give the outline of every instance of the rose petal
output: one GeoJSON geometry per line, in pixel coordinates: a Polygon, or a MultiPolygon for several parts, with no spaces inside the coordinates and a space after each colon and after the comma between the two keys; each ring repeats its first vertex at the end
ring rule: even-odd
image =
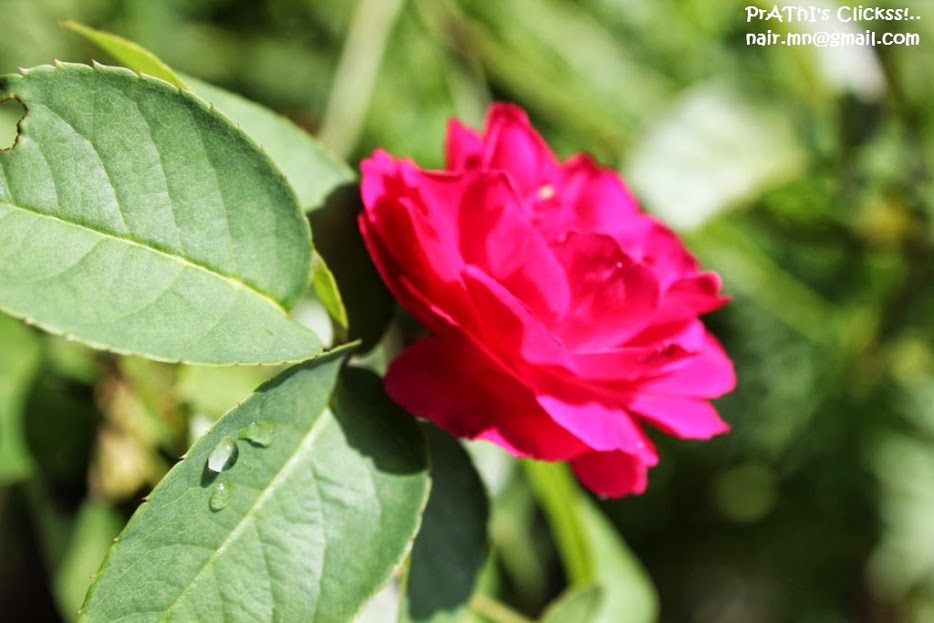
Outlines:
{"type": "Polygon", "coordinates": [[[619,450],[635,456],[648,465],[653,465],[658,461],[654,446],[633,418],[622,405],[604,403],[592,389],[574,388],[563,385],[559,379],[552,379],[551,387],[544,387],[543,379],[537,379],[535,390],[538,402],[555,422],[583,441],[590,448],[599,452],[619,450]]]}
{"type": "Polygon", "coordinates": [[[640,390],[648,393],[710,398],[716,398],[732,390],[736,384],[736,376],[732,362],[714,336],[705,332],[702,346],[693,356],[687,357],[666,369],[657,376],[640,384],[640,390]]]}
{"type": "Polygon", "coordinates": [[[651,266],[659,281],[663,290],[667,290],[673,283],[682,278],[696,275],[698,271],[696,259],[686,249],[677,234],[648,215],[639,214],[623,221],[615,237],[624,251],[635,259],[651,266]]]}
{"type": "Polygon", "coordinates": [[[484,325],[481,334],[472,337],[498,356],[498,360],[516,375],[530,382],[538,402],[557,424],[565,428],[592,448],[599,450],[623,450],[639,456],[649,464],[657,460],[653,446],[620,403],[605,404],[597,399],[613,395],[601,396],[599,388],[576,384],[573,374],[573,360],[560,342],[500,285],[472,266],[466,266],[463,280],[478,309],[483,311],[479,319],[484,325]]]}
{"type": "Polygon", "coordinates": [[[391,364],[386,379],[388,392],[407,408],[458,435],[489,440],[517,455],[570,461],[582,482],[599,494],[616,496],[644,491],[648,467],[657,463],[657,454],[643,427],[648,423],[680,438],[706,438],[728,429],[707,400],[730,390],[737,383],[732,363],[698,317],[726,303],[717,274],[701,272],[698,263],[673,231],[641,212],[617,173],[580,154],[560,164],[520,108],[505,103],[490,107],[482,134],[453,121],[449,124],[445,153],[447,171],[424,171],[408,160],[397,160],[379,150],[363,163],[361,231],[378,270],[398,300],[435,335],[412,345],[391,364]]]}
{"type": "Polygon", "coordinates": [[[565,460],[588,449],[581,441],[553,422],[536,402],[531,390],[488,355],[474,346],[469,339],[450,332],[447,336],[422,339],[407,348],[390,364],[385,381],[387,392],[393,399],[413,414],[428,419],[453,435],[470,438],[483,438],[499,444],[514,454],[550,460],[565,460]]]}
{"type": "Polygon", "coordinates": [[[394,159],[382,152],[378,151],[361,163],[363,178],[361,189],[364,205],[360,223],[365,240],[376,237],[384,240],[382,251],[395,257],[397,263],[405,267],[413,282],[420,283],[439,279],[449,282],[457,280],[463,261],[454,251],[456,240],[453,225],[443,210],[438,207],[456,198],[457,189],[454,184],[426,183],[426,176],[409,162],[394,159]]]}
{"type": "MultiPolygon", "coordinates": [[[[411,171],[411,165],[378,153],[363,163],[364,180],[362,186],[365,208],[357,219],[363,239],[376,268],[392,293],[407,310],[432,330],[437,330],[438,315],[457,319],[456,324],[468,324],[472,307],[460,278],[463,260],[454,253],[456,246],[444,232],[430,222],[418,191],[406,178],[420,173],[411,171]]],[[[435,225],[444,226],[443,220],[435,220],[435,225]]]]}
{"type": "Polygon", "coordinates": [[[483,139],[476,131],[463,125],[457,119],[452,119],[448,124],[445,146],[445,155],[446,169],[450,171],[460,171],[475,168],[480,164],[483,151],[483,139]]]}
{"type": "Polygon", "coordinates": [[[662,343],[657,345],[645,347],[623,347],[594,352],[574,352],[573,356],[576,367],[581,377],[593,381],[623,381],[635,383],[641,379],[657,377],[692,354],[678,344],[662,343]]]}
{"type": "Polygon", "coordinates": [[[502,173],[467,172],[465,176],[463,193],[458,204],[460,209],[457,223],[461,254],[465,262],[481,268],[531,309],[532,313],[544,322],[564,314],[569,303],[569,289],[564,270],[529,218],[516,191],[502,173]]]}
{"type": "Polygon", "coordinates": [[[433,333],[438,334],[444,333],[453,328],[472,335],[478,332],[472,311],[472,304],[462,284],[452,285],[444,298],[451,310],[444,309],[433,299],[429,299],[416,288],[400,269],[392,269],[395,265],[391,262],[384,265],[392,277],[383,279],[394,296],[407,311],[426,328],[433,333]]]}
{"type": "Polygon", "coordinates": [[[521,375],[525,367],[542,365],[559,367],[567,371],[573,370],[573,361],[565,346],[529,309],[501,284],[476,267],[467,265],[462,275],[462,279],[473,302],[477,320],[482,329],[472,337],[491,351],[497,353],[500,360],[506,362],[521,375]]]}
{"type": "Polygon", "coordinates": [[[701,321],[695,317],[690,317],[659,323],[654,323],[648,326],[642,331],[628,340],[626,345],[630,347],[650,347],[662,344],[676,344],[692,352],[696,351],[702,346],[705,330],[701,321]]]}
{"type": "Polygon", "coordinates": [[[370,157],[361,161],[361,195],[365,206],[374,206],[380,197],[388,196],[388,187],[393,184],[394,179],[397,175],[398,161],[382,149],[376,149],[370,157]]]}
{"type": "Polygon", "coordinates": [[[543,187],[550,186],[558,173],[558,164],[549,147],[529,122],[528,115],[520,108],[512,104],[498,103],[490,107],[487,117],[484,135],[485,147],[481,168],[506,171],[523,197],[535,196],[543,187]]]}
{"type": "Polygon", "coordinates": [[[694,439],[706,439],[729,430],[729,426],[719,416],[714,408],[705,400],[671,396],[640,393],[635,395],[629,405],[632,410],[663,431],[676,437],[694,439]]]}
{"type": "Polygon", "coordinates": [[[562,240],[551,245],[555,255],[566,271],[573,303],[558,329],[559,335],[572,351],[583,350],[591,351],[617,347],[639,332],[654,315],[659,295],[658,284],[652,272],[623,253],[616,242],[608,236],[600,234],[582,234],[571,232],[562,240]]]}
{"type": "Polygon", "coordinates": [[[563,314],[568,304],[568,290],[564,271],[540,235],[533,227],[514,188],[502,172],[466,171],[458,174],[420,171],[407,162],[394,160],[379,152],[363,163],[365,211],[364,238],[378,237],[383,240],[382,249],[396,253],[396,264],[404,266],[412,282],[426,295],[446,289],[436,284],[439,280],[447,284],[458,281],[462,266],[466,262],[483,268],[542,318],[554,317],[563,314]]]}
{"type": "MultiPolygon", "coordinates": [[[[362,213],[358,216],[358,224],[366,247],[375,267],[389,290],[405,309],[429,329],[436,331],[438,315],[457,325],[446,312],[430,301],[426,295],[419,291],[419,286],[406,277],[404,271],[392,256],[379,236],[372,228],[373,227],[362,213]]],[[[425,288],[428,292],[433,290],[437,292],[438,288],[425,288]]],[[[452,297],[446,297],[449,302],[452,297]]],[[[419,284],[424,288],[425,284],[419,284]]]]}
{"type": "Polygon", "coordinates": [[[598,495],[608,497],[618,497],[629,494],[640,494],[645,491],[647,484],[647,466],[636,457],[622,452],[592,452],[579,456],[571,461],[571,465],[577,476],[584,485],[598,495]]]}
{"type": "Polygon", "coordinates": [[[665,292],[663,296],[656,322],[665,322],[681,318],[692,317],[713,311],[721,307],[728,302],[729,298],[720,294],[722,283],[718,274],[711,272],[703,272],[675,280],[665,292]]]}
{"type": "Polygon", "coordinates": [[[584,233],[600,233],[616,238],[623,232],[632,218],[639,218],[636,200],[624,185],[617,172],[600,166],[588,155],[580,154],[572,157],[562,164],[552,192],[540,196],[536,204],[536,223],[547,239],[553,240],[566,231],[578,231],[584,233]]]}

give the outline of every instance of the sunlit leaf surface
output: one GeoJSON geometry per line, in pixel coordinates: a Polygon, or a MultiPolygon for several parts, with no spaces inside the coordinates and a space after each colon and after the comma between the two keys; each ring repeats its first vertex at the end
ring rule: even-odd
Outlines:
{"type": "Polygon", "coordinates": [[[308,358],[321,350],[317,336],[287,317],[285,310],[297,301],[307,286],[311,250],[308,227],[288,186],[266,158],[230,124],[199,101],[157,80],[120,69],[69,64],[43,67],[0,79],[0,98],[16,97],[28,110],[14,148],[0,154],[0,308],[55,333],[70,335],[94,346],[161,359],[209,363],[269,363],[308,358]]]}
{"type": "Polygon", "coordinates": [[[388,578],[409,547],[429,490],[422,435],[413,420],[388,403],[374,374],[352,369],[337,379],[345,354],[337,352],[294,367],[277,376],[216,424],[163,480],[137,512],[110,553],[86,601],[83,621],[141,621],[260,620],[346,622],[388,578]]]}

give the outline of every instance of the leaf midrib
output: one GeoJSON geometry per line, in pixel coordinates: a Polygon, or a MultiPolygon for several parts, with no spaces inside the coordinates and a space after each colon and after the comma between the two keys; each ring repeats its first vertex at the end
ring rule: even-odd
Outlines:
{"type": "Polygon", "coordinates": [[[309,450],[326,424],[325,417],[331,411],[326,405],[312,423],[292,454],[271,479],[268,486],[264,488],[233,528],[201,566],[184,588],[164,610],[158,621],[162,622],[167,620],[173,609],[190,590],[197,580],[211,564],[239,535],[245,529],[255,513],[265,505],[266,501],[276,491],[279,481],[288,477],[293,471],[293,467],[309,450]]]}
{"type": "Polygon", "coordinates": [[[129,237],[122,237],[87,225],[23,206],[12,203],[0,201],[0,205],[24,212],[35,217],[48,219],[92,233],[102,238],[137,247],[189,268],[205,273],[234,287],[245,290],[268,303],[284,314],[288,313],[283,305],[269,294],[261,291],[247,282],[239,280],[216,269],[184,256],[171,253],[146,242],[129,237]]]}

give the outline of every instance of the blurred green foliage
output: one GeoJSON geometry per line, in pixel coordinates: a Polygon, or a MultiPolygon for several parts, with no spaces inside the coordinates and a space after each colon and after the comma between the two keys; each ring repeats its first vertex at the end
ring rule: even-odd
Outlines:
{"type": "MultiPolygon", "coordinates": [[[[98,56],[81,38],[58,27],[58,20],[72,19],[121,34],[155,52],[173,68],[229,88],[287,114],[355,163],[377,146],[438,167],[445,124],[454,115],[478,126],[491,98],[521,103],[560,154],[584,149],[622,171],[647,208],[679,229],[707,267],[719,271],[734,302],[708,319],[736,362],[740,386],[718,404],[733,431],[708,443],[688,443],[657,436],[662,458],[645,495],[603,505],[657,585],[663,622],[918,622],[934,620],[934,80],[934,7],[924,0],[880,1],[879,6],[909,7],[920,21],[855,24],[851,28],[918,32],[918,47],[836,48],[746,46],[746,32],[802,32],[803,23],[746,23],[745,2],[690,0],[413,0],[390,2],[379,0],[0,0],[0,74],[57,59],[83,62],[98,56]]],[[[21,484],[0,485],[0,603],[8,620],[71,619],[90,561],[198,427],[248,392],[255,376],[245,371],[242,383],[153,363],[159,374],[58,340],[1,325],[3,354],[25,348],[39,373],[29,397],[2,392],[1,400],[26,406],[25,438],[35,462],[5,454],[0,462],[21,484]]],[[[483,581],[518,609],[536,615],[562,588],[558,560],[527,488],[506,472],[493,515],[494,556],[483,581]]],[[[22,109],[11,103],[0,106],[0,145],[10,145],[22,109]]]]}

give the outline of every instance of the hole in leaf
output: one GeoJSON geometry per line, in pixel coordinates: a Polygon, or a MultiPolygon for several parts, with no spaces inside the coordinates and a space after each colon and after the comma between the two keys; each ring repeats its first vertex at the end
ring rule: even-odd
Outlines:
{"type": "Polygon", "coordinates": [[[25,107],[16,99],[12,98],[0,101],[0,150],[11,148],[15,144],[18,133],[17,125],[21,119],[25,117],[26,113],[25,107]]]}

